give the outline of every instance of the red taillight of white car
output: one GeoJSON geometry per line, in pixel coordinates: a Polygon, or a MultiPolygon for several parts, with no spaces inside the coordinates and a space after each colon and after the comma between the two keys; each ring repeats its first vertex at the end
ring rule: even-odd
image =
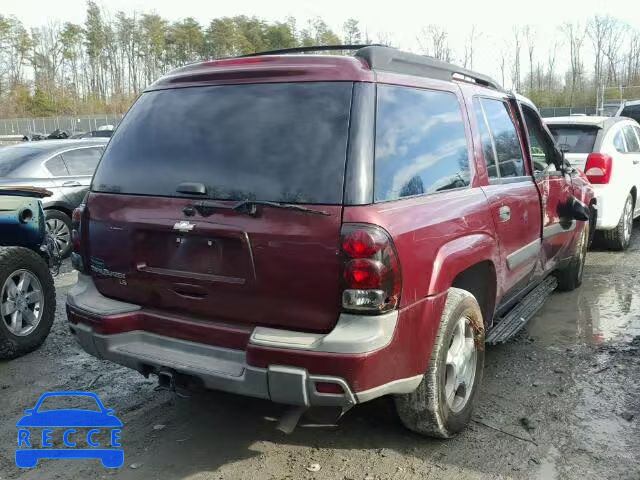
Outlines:
{"type": "Polygon", "coordinates": [[[374,225],[362,224],[344,224],[341,233],[341,249],[343,260],[342,284],[343,282],[342,305],[344,310],[351,311],[377,313],[389,311],[398,306],[401,292],[401,277],[399,260],[392,241],[386,231],[374,225]]]}
{"type": "Polygon", "coordinates": [[[599,153],[591,153],[587,158],[584,170],[587,177],[592,184],[608,184],[610,180],[612,171],[613,160],[610,155],[599,153]]]}

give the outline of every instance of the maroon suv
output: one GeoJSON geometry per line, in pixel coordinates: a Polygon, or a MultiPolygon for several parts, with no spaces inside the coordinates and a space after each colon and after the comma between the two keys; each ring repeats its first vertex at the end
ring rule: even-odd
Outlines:
{"type": "Polygon", "coordinates": [[[106,148],[85,203],[74,215],[74,264],[81,274],[66,303],[71,328],[86,352],[162,378],[192,378],[211,388],[299,406],[350,406],[393,393],[403,424],[416,431],[445,438],[459,432],[469,420],[482,374],[485,342],[496,343],[512,337],[557,286],[569,290],[580,285],[591,222],[596,212],[592,189],[582,174],[567,165],[532,103],[506,93],[491,79],[446,63],[384,47],[368,46],[351,55],[262,55],[205,62],[177,69],[150,86],[126,115],[106,148]]]}

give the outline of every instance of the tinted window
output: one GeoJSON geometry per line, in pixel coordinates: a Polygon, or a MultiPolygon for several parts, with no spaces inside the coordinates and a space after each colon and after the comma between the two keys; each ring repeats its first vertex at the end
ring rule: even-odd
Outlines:
{"type": "Polygon", "coordinates": [[[561,149],[567,153],[574,153],[585,154],[593,152],[594,147],[597,135],[599,129],[595,127],[574,125],[569,126],[557,125],[549,125],[548,127],[556,140],[556,142],[561,149]]]}
{"type": "Polygon", "coordinates": [[[45,165],[48,171],[54,176],[65,176],[69,175],[67,169],[61,156],[57,154],[57,156],[47,161],[45,165]]]}
{"type": "Polygon", "coordinates": [[[487,167],[489,178],[495,178],[498,176],[496,166],[495,153],[493,149],[493,145],[490,133],[487,125],[485,116],[479,98],[474,98],[473,102],[475,114],[481,138],[483,154],[487,167]]]}
{"type": "Polygon", "coordinates": [[[62,154],[70,175],[74,176],[77,175],[93,175],[96,168],[102,152],[102,147],[96,147],[94,148],[85,148],[69,151],[62,154]]]}
{"type": "Polygon", "coordinates": [[[5,147],[0,149],[0,177],[31,177],[37,168],[30,168],[29,162],[43,152],[38,149],[33,149],[22,147],[5,147]]]}
{"type": "Polygon", "coordinates": [[[501,177],[515,177],[524,175],[524,165],[521,147],[514,123],[513,123],[506,104],[500,100],[496,100],[483,98],[482,102],[490,129],[494,139],[498,159],[499,171],[501,177]]]}
{"type": "Polygon", "coordinates": [[[92,188],[96,191],[168,196],[179,196],[175,189],[181,182],[200,182],[206,184],[208,197],[216,199],[241,200],[246,199],[289,202],[338,204],[342,202],[352,84],[348,82],[314,83],[313,82],[196,87],[154,91],[143,94],[114,133],[96,173],[92,188]]]}
{"type": "Polygon", "coordinates": [[[635,120],[640,122],[640,105],[631,105],[623,108],[622,112],[621,112],[620,116],[631,118],[635,120]]]}
{"type": "Polygon", "coordinates": [[[640,146],[637,139],[634,131],[633,130],[632,126],[628,125],[623,128],[623,132],[626,140],[627,150],[629,152],[633,152],[635,153],[640,151],[640,146]]]}
{"type": "Polygon", "coordinates": [[[382,201],[462,187],[469,185],[469,165],[467,144],[461,109],[456,96],[451,93],[390,86],[379,86],[376,123],[375,200],[382,201]]]}
{"type": "Polygon", "coordinates": [[[618,152],[625,153],[626,151],[622,130],[619,130],[615,135],[613,140],[614,146],[618,152]]]}

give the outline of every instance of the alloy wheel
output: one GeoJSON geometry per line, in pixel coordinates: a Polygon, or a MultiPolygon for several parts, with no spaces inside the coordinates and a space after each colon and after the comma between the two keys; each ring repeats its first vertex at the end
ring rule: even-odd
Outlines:
{"type": "Polygon", "coordinates": [[[63,251],[69,244],[71,236],[71,233],[66,223],[61,220],[55,218],[51,218],[46,221],[46,226],[49,234],[53,239],[57,245],[58,251],[63,251]]]}
{"type": "Polygon", "coordinates": [[[21,269],[13,272],[5,281],[0,292],[0,317],[10,332],[17,336],[27,336],[36,329],[42,317],[44,306],[44,296],[41,284],[36,275],[29,271],[21,269]]]}
{"type": "Polygon", "coordinates": [[[463,315],[456,323],[447,353],[445,375],[445,396],[448,408],[455,413],[460,412],[467,404],[473,390],[478,356],[474,333],[470,319],[463,315]]]}

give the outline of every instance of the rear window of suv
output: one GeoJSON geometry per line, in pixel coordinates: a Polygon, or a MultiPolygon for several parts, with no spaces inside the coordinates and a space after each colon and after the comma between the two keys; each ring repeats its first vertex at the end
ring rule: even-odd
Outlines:
{"type": "Polygon", "coordinates": [[[182,182],[198,182],[206,185],[208,198],[223,200],[254,200],[299,203],[340,204],[342,200],[352,89],[352,82],[307,82],[178,88],[144,93],[125,117],[109,143],[97,170],[92,187],[92,191],[155,196],[185,196],[176,192],[176,187],[182,182]]]}
{"type": "Polygon", "coordinates": [[[592,153],[599,128],[592,126],[569,125],[565,126],[561,125],[547,125],[553,135],[560,149],[568,153],[572,153],[583,154],[592,153]]]}

